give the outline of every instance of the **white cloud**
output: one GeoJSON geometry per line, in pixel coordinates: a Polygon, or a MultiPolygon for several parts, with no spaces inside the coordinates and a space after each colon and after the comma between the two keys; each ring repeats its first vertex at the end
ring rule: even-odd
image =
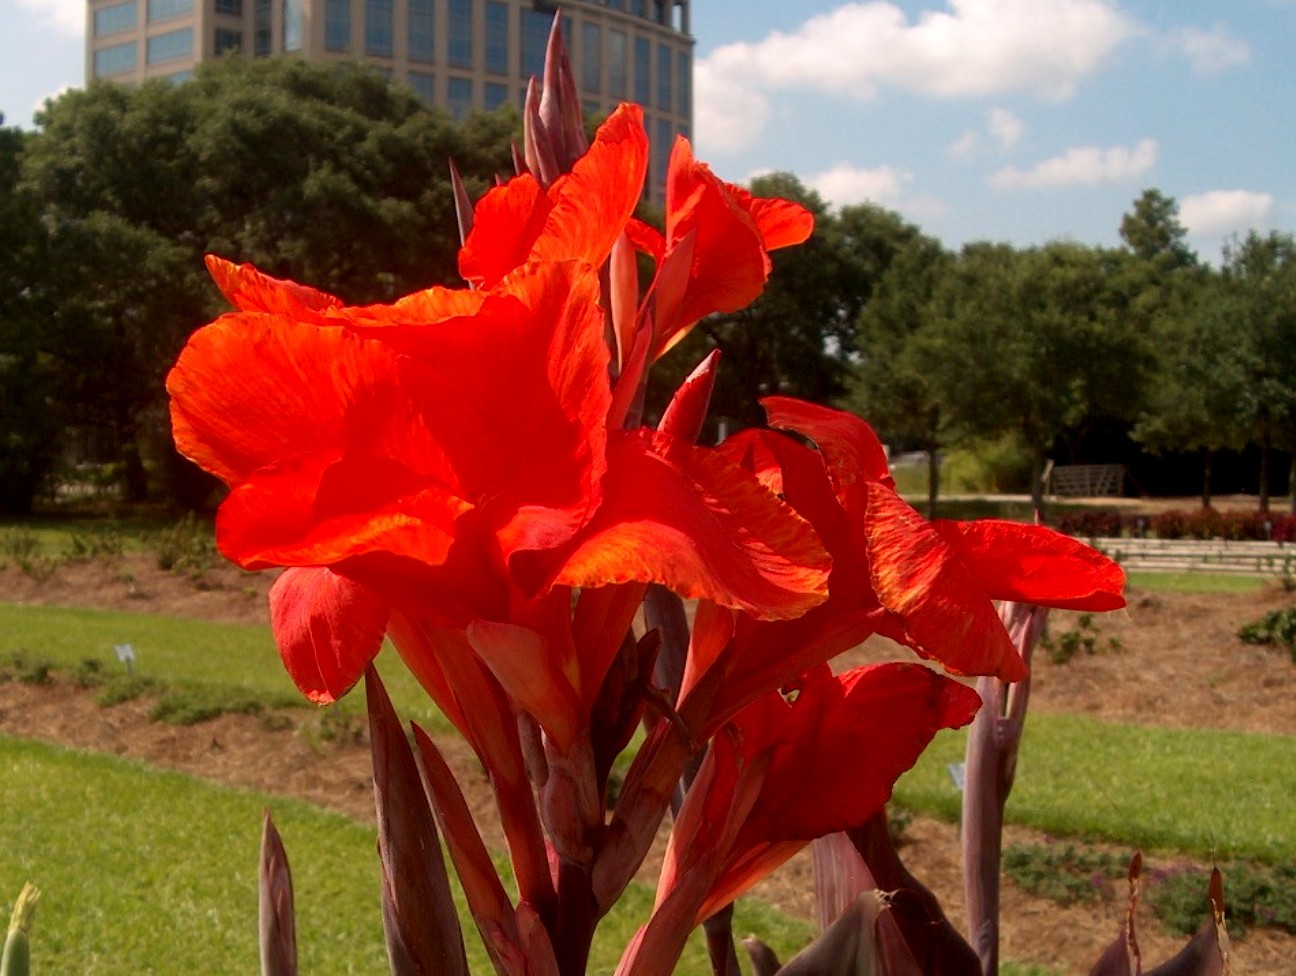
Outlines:
{"type": "Polygon", "coordinates": [[[706,61],[699,61],[694,68],[695,114],[694,125],[707,155],[738,150],[755,143],[771,115],[770,100],[764,93],[734,77],[718,73],[706,61]]]}
{"type": "Polygon", "coordinates": [[[990,111],[988,127],[989,131],[997,141],[1001,149],[1006,151],[1015,147],[1019,142],[1024,132],[1024,126],[1020,119],[1011,111],[1000,108],[995,108],[990,111]]]}
{"type": "Polygon", "coordinates": [[[946,152],[951,156],[957,159],[965,159],[975,156],[979,151],[982,145],[982,136],[977,130],[967,130],[953,143],[946,148],[946,152]]]}
{"type": "MultiPolygon", "coordinates": [[[[884,0],[849,3],[808,20],[792,33],[774,32],[759,42],[726,44],[698,62],[696,84],[699,130],[710,141],[704,122],[729,120],[749,107],[736,99],[736,91],[808,90],[871,99],[883,85],[940,97],[983,96],[1020,90],[1055,99],[1068,97],[1082,80],[1097,71],[1123,42],[1140,32],[1138,24],[1117,8],[1113,0],[948,0],[943,11],[928,10],[911,20],[901,8],[884,0]]],[[[751,140],[760,130],[755,120],[744,126],[751,140]]],[[[724,138],[731,140],[735,127],[732,123],[724,138]]],[[[739,148],[739,142],[727,141],[726,148],[739,148]]]]}
{"type": "Polygon", "coordinates": [[[1008,110],[999,108],[989,110],[985,134],[976,129],[968,130],[944,150],[952,157],[958,159],[966,159],[976,156],[986,147],[987,135],[1001,152],[1008,152],[1020,142],[1025,130],[1023,123],[1015,114],[1008,110]]]}
{"type": "Polygon", "coordinates": [[[834,209],[866,203],[876,204],[901,212],[911,219],[920,221],[938,219],[948,212],[948,206],[936,196],[925,193],[913,194],[909,192],[914,180],[913,172],[885,165],[873,168],[859,167],[842,161],[827,170],[809,176],[804,179],[805,184],[816,191],[834,209]]]}
{"type": "Polygon", "coordinates": [[[1062,155],[1044,161],[1029,169],[1008,167],[993,174],[988,182],[997,189],[1029,188],[1052,188],[1070,186],[1090,186],[1099,184],[1128,182],[1144,174],[1156,164],[1158,144],[1154,139],[1142,139],[1134,147],[1080,147],[1069,149],[1062,155]]]}
{"type": "Polygon", "coordinates": [[[914,178],[911,172],[884,165],[876,168],[861,168],[848,163],[838,163],[826,171],[811,175],[805,179],[806,184],[814,189],[831,204],[838,207],[870,202],[891,206],[898,204],[905,188],[914,178]]]}
{"type": "Polygon", "coordinates": [[[1233,37],[1224,25],[1218,24],[1209,30],[1190,26],[1174,32],[1168,38],[1168,44],[1188,59],[1194,70],[1200,74],[1214,74],[1249,62],[1251,58],[1251,48],[1244,42],[1233,37]]]}
{"type": "Polygon", "coordinates": [[[85,0],[16,0],[17,4],[34,15],[38,21],[51,27],[66,35],[79,37],[84,34],[86,24],[87,6],[85,0]]]}
{"type": "Polygon", "coordinates": [[[1235,189],[1231,190],[1216,190],[1184,197],[1180,203],[1180,219],[1193,236],[1221,235],[1263,226],[1272,218],[1275,200],[1270,194],[1235,189]]]}

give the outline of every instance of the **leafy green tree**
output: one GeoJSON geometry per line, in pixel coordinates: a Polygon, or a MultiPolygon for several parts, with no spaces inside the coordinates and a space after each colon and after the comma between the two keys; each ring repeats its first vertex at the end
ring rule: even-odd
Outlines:
{"type": "MultiPolygon", "coordinates": [[[[517,113],[478,117],[458,126],[373,70],[350,64],[315,64],[288,59],[226,59],[201,66],[194,81],[179,85],[151,81],[135,89],[97,83],[48,102],[24,154],[21,189],[34,203],[51,242],[39,352],[53,360],[59,401],[68,408],[69,421],[109,429],[118,445],[124,483],[133,498],[146,489],[141,446],[165,436],[164,375],[190,331],[225,307],[201,266],[208,251],[339,294],[353,303],[377,301],[437,283],[455,283],[458,236],[447,164],[453,157],[465,172],[489,175],[511,169],[510,144],[518,127],[517,113]]],[[[193,503],[207,494],[210,484],[194,483],[193,503]]],[[[468,189],[483,193],[488,180],[479,177],[468,189]]],[[[183,475],[188,469],[169,460],[168,468],[183,475]]]]}
{"type": "Polygon", "coordinates": [[[53,379],[49,362],[37,340],[40,318],[37,306],[42,292],[38,275],[44,263],[44,238],[34,203],[19,187],[22,158],[30,137],[20,129],[4,127],[0,115],[0,512],[23,514],[30,511],[34,501],[55,466],[58,457],[60,419],[53,396],[53,379]]]}
{"type": "Polygon", "coordinates": [[[1222,272],[1243,349],[1247,351],[1248,361],[1245,408],[1253,426],[1254,436],[1260,448],[1260,510],[1270,510],[1270,453],[1275,446],[1292,452],[1291,506],[1296,514],[1296,238],[1291,233],[1250,231],[1245,238],[1226,246],[1222,272]]]}
{"type": "Polygon", "coordinates": [[[934,517],[940,487],[939,454],[950,431],[933,361],[941,355],[941,344],[932,325],[942,318],[936,295],[943,276],[948,273],[954,259],[936,239],[921,235],[910,240],[887,266],[859,319],[859,359],[851,405],[874,425],[887,444],[916,447],[928,453],[928,517],[934,517]]]}
{"type": "Polygon", "coordinates": [[[1166,451],[1200,451],[1203,463],[1201,494],[1203,508],[1211,505],[1213,461],[1219,450],[1239,450],[1246,445],[1251,429],[1248,407],[1251,363],[1247,337],[1241,329],[1242,317],[1238,299],[1216,273],[1200,279],[1193,301],[1176,317],[1166,319],[1158,328],[1156,365],[1149,388],[1147,406],[1131,434],[1154,454],[1166,451]]]}
{"type": "Polygon", "coordinates": [[[1043,509],[1042,474],[1047,456],[1056,441],[1064,442],[1071,460],[1080,454],[1087,432],[1101,419],[1133,419],[1139,409],[1149,357],[1146,330],[1133,320],[1129,293],[1119,286],[1129,255],[1067,242],[1056,242],[1019,252],[1007,245],[979,243],[966,246],[944,281],[939,299],[945,315],[932,332],[940,352],[930,364],[952,426],[964,435],[981,436],[1018,431],[1032,458],[1031,492],[1036,508],[1043,509]]]}
{"type": "Polygon", "coordinates": [[[1178,202],[1154,188],[1148,188],[1132,205],[1133,209],[1124,215],[1120,227],[1120,234],[1127,248],[1139,259],[1151,265],[1159,272],[1166,272],[1198,265],[1198,257],[1187,243],[1187,230],[1180,220],[1178,202]]]}
{"type": "Polygon", "coordinates": [[[773,269],[765,291],[751,306],[736,313],[709,317],[654,370],[647,413],[658,411],[683,376],[712,349],[719,348],[723,357],[710,415],[732,428],[762,424],[764,417],[757,398],[775,393],[826,403],[837,401],[849,392],[857,349],[856,320],[895,255],[920,232],[896,214],[871,204],[844,208],[840,214],[831,213],[822,198],[790,174],[776,173],[753,180],[750,190],[758,196],[775,196],[797,201],[815,214],[815,231],[805,244],[772,253],[773,269]]]}

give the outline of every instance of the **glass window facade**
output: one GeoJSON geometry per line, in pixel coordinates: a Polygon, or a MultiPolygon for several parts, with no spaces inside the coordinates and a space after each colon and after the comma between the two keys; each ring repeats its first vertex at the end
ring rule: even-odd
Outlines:
{"type": "Polygon", "coordinates": [[[650,42],[646,37],[635,36],[634,41],[634,101],[641,105],[648,105],[650,101],[650,42]]]}
{"type": "Polygon", "coordinates": [[[448,62],[452,67],[469,68],[473,66],[473,0],[449,0],[448,19],[448,62]]]}
{"type": "Polygon", "coordinates": [[[452,117],[457,120],[463,120],[473,109],[473,83],[471,79],[450,76],[447,80],[447,108],[452,117]]]}
{"type": "Polygon", "coordinates": [[[283,50],[287,52],[301,51],[303,39],[302,6],[302,0],[283,0],[283,50]]]}
{"type": "Polygon", "coordinates": [[[660,42],[657,46],[657,70],[656,101],[657,107],[668,111],[673,108],[672,95],[672,52],[670,46],[660,42]]]}
{"type": "Polygon", "coordinates": [[[508,74],[509,23],[508,5],[498,0],[488,0],[485,7],[485,70],[495,74],[508,74]]]}
{"type": "Polygon", "coordinates": [[[484,107],[486,111],[494,111],[505,105],[508,101],[509,86],[503,83],[493,82],[486,82],[484,88],[484,107]]]}
{"type": "Polygon", "coordinates": [[[137,44],[132,41],[97,49],[94,53],[94,72],[96,77],[101,77],[132,70],[137,66],[137,44]]]}
{"type": "Polygon", "coordinates": [[[623,31],[611,30],[609,34],[608,52],[609,86],[610,94],[617,99],[624,99],[627,94],[627,70],[628,66],[627,51],[627,36],[623,31]]]}
{"type": "Polygon", "coordinates": [[[691,112],[691,60],[689,52],[681,50],[675,53],[676,79],[676,113],[687,117],[691,112]]]}
{"type": "Polygon", "coordinates": [[[96,10],[94,16],[94,36],[99,37],[134,28],[137,23],[137,5],[135,0],[128,0],[128,2],[113,4],[96,10]]]}
{"type": "Polygon", "coordinates": [[[147,38],[146,45],[146,63],[150,65],[177,59],[191,57],[193,53],[193,28],[185,28],[147,38]]]}
{"type": "Polygon", "coordinates": [[[408,33],[407,38],[409,60],[431,63],[435,60],[434,40],[434,17],[433,0],[408,0],[408,33]]]}
{"type": "Polygon", "coordinates": [[[254,0],[253,29],[254,39],[253,52],[255,56],[266,56],[270,54],[272,49],[272,0],[254,0]]]}
{"type": "Polygon", "coordinates": [[[551,15],[532,8],[522,8],[520,12],[521,18],[520,38],[521,44],[520,73],[525,78],[532,76],[542,77],[547,40],[552,21],[551,15]]]}
{"type": "Polygon", "coordinates": [[[147,18],[149,22],[159,22],[185,16],[192,13],[193,7],[193,0],[147,0],[147,18]]]}
{"type": "Polygon", "coordinates": [[[581,87],[588,92],[598,92],[602,90],[602,28],[598,23],[583,22],[581,28],[581,87]]]}
{"type": "Polygon", "coordinates": [[[242,16],[243,10],[243,4],[242,0],[215,0],[215,4],[214,9],[217,14],[236,16],[242,16]]]}
{"type": "Polygon", "coordinates": [[[433,75],[427,72],[417,71],[409,71],[407,75],[407,81],[410,86],[425,102],[432,103],[435,99],[434,84],[435,80],[433,75]]]}
{"type": "Polygon", "coordinates": [[[660,184],[665,181],[671,152],[673,145],[674,134],[670,121],[665,119],[657,119],[652,144],[651,177],[652,184],[660,184]]]}
{"type": "Polygon", "coordinates": [[[351,45],[351,33],[350,4],[349,0],[326,0],[324,11],[324,37],[326,50],[334,52],[349,52],[351,45]]]}
{"type": "Polygon", "coordinates": [[[635,16],[642,17],[646,16],[646,0],[630,0],[630,13],[635,16]]]}
{"type": "Polygon", "coordinates": [[[394,52],[394,17],[393,0],[365,0],[365,53],[372,56],[392,57],[394,52]]]}
{"type": "Polygon", "coordinates": [[[214,32],[214,53],[218,57],[227,52],[231,51],[238,52],[242,50],[242,31],[223,28],[216,28],[214,32]]]}

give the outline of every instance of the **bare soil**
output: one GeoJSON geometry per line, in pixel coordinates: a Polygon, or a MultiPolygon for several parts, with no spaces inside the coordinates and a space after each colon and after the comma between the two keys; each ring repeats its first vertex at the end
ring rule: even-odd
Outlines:
{"type": "MultiPolygon", "coordinates": [[[[1237,627],[1271,609],[1296,603],[1296,596],[1275,585],[1252,595],[1208,595],[1131,592],[1128,610],[1094,618],[1096,650],[1059,665],[1042,652],[1037,658],[1031,708],[1040,711],[1083,713],[1103,719],[1179,728],[1207,727],[1296,735],[1296,667],[1285,652],[1242,644],[1236,637],[1237,627]]],[[[226,716],[197,726],[173,727],[148,720],[149,703],[138,701],[101,709],[90,693],[58,680],[42,686],[0,682],[0,731],[134,758],[237,786],[296,796],[359,820],[373,819],[368,749],[361,725],[323,730],[320,713],[291,710],[272,716],[226,716]]],[[[265,623],[267,579],[222,566],[192,577],[159,571],[147,555],[126,555],[113,560],[66,564],[39,581],[10,566],[0,571],[0,600],[151,612],[239,623],[265,623]]],[[[1006,883],[1003,896],[1002,957],[1084,976],[1121,927],[1124,907],[1121,897],[1064,908],[1006,883]]],[[[911,870],[937,893],[957,927],[963,918],[957,827],[919,816],[906,829],[902,854],[911,870]]],[[[1234,972],[1260,976],[1285,976],[1295,969],[1296,937],[1260,929],[1233,943],[1234,972]]],[[[463,742],[440,742],[491,845],[502,844],[481,769],[463,742]]],[[[802,855],[753,892],[786,912],[810,918],[813,886],[809,858],[802,855]]],[[[1169,936],[1144,912],[1139,933],[1145,965],[1156,965],[1175,953],[1186,939],[1169,936]]],[[[903,656],[904,650],[879,639],[852,653],[851,662],[903,656]]],[[[1055,613],[1050,625],[1054,637],[1079,626],[1077,614],[1055,613]]],[[[1048,840],[1032,832],[1011,827],[1006,843],[1048,840]]]]}

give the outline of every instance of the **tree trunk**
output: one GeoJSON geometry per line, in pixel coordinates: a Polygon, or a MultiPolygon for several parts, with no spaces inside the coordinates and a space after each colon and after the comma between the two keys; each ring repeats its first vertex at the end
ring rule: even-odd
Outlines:
{"type": "MultiPolygon", "coordinates": [[[[1289,472],[1289,487],[1290,511],[1292,515],[1296,515],[1296,450],[1292,451],[1289,472]]],[[[1296,445],[1296,438],[1292,441],[1296,445]]]]}
{"type": "Polygon", "coordinates": [[[1264,513],[1268,513],[1270,509],[1270,493],[1269,474],[1270,452],[1270,433],[1266,424],[1262,431],[1260,447],[1259,478],[1259,510],[1264,513]]]}
{"type": "Polygon", "coordinates": [[[1202,485],[1201,494],[1202,509],[1210,509],[1212,500],[1212,476],[1214,451],[1208,448],[1204,450],[1202,485]]]}
{"type": "Polygon", "coordinates": [[[1038,521],[1042,524],[1045,520],[1045,509],[1043,475],[1045,463],[1045,450],[1043,446],[1037,445],[1032,447],[1031,486],[1031,499],[1038,521]]]}

